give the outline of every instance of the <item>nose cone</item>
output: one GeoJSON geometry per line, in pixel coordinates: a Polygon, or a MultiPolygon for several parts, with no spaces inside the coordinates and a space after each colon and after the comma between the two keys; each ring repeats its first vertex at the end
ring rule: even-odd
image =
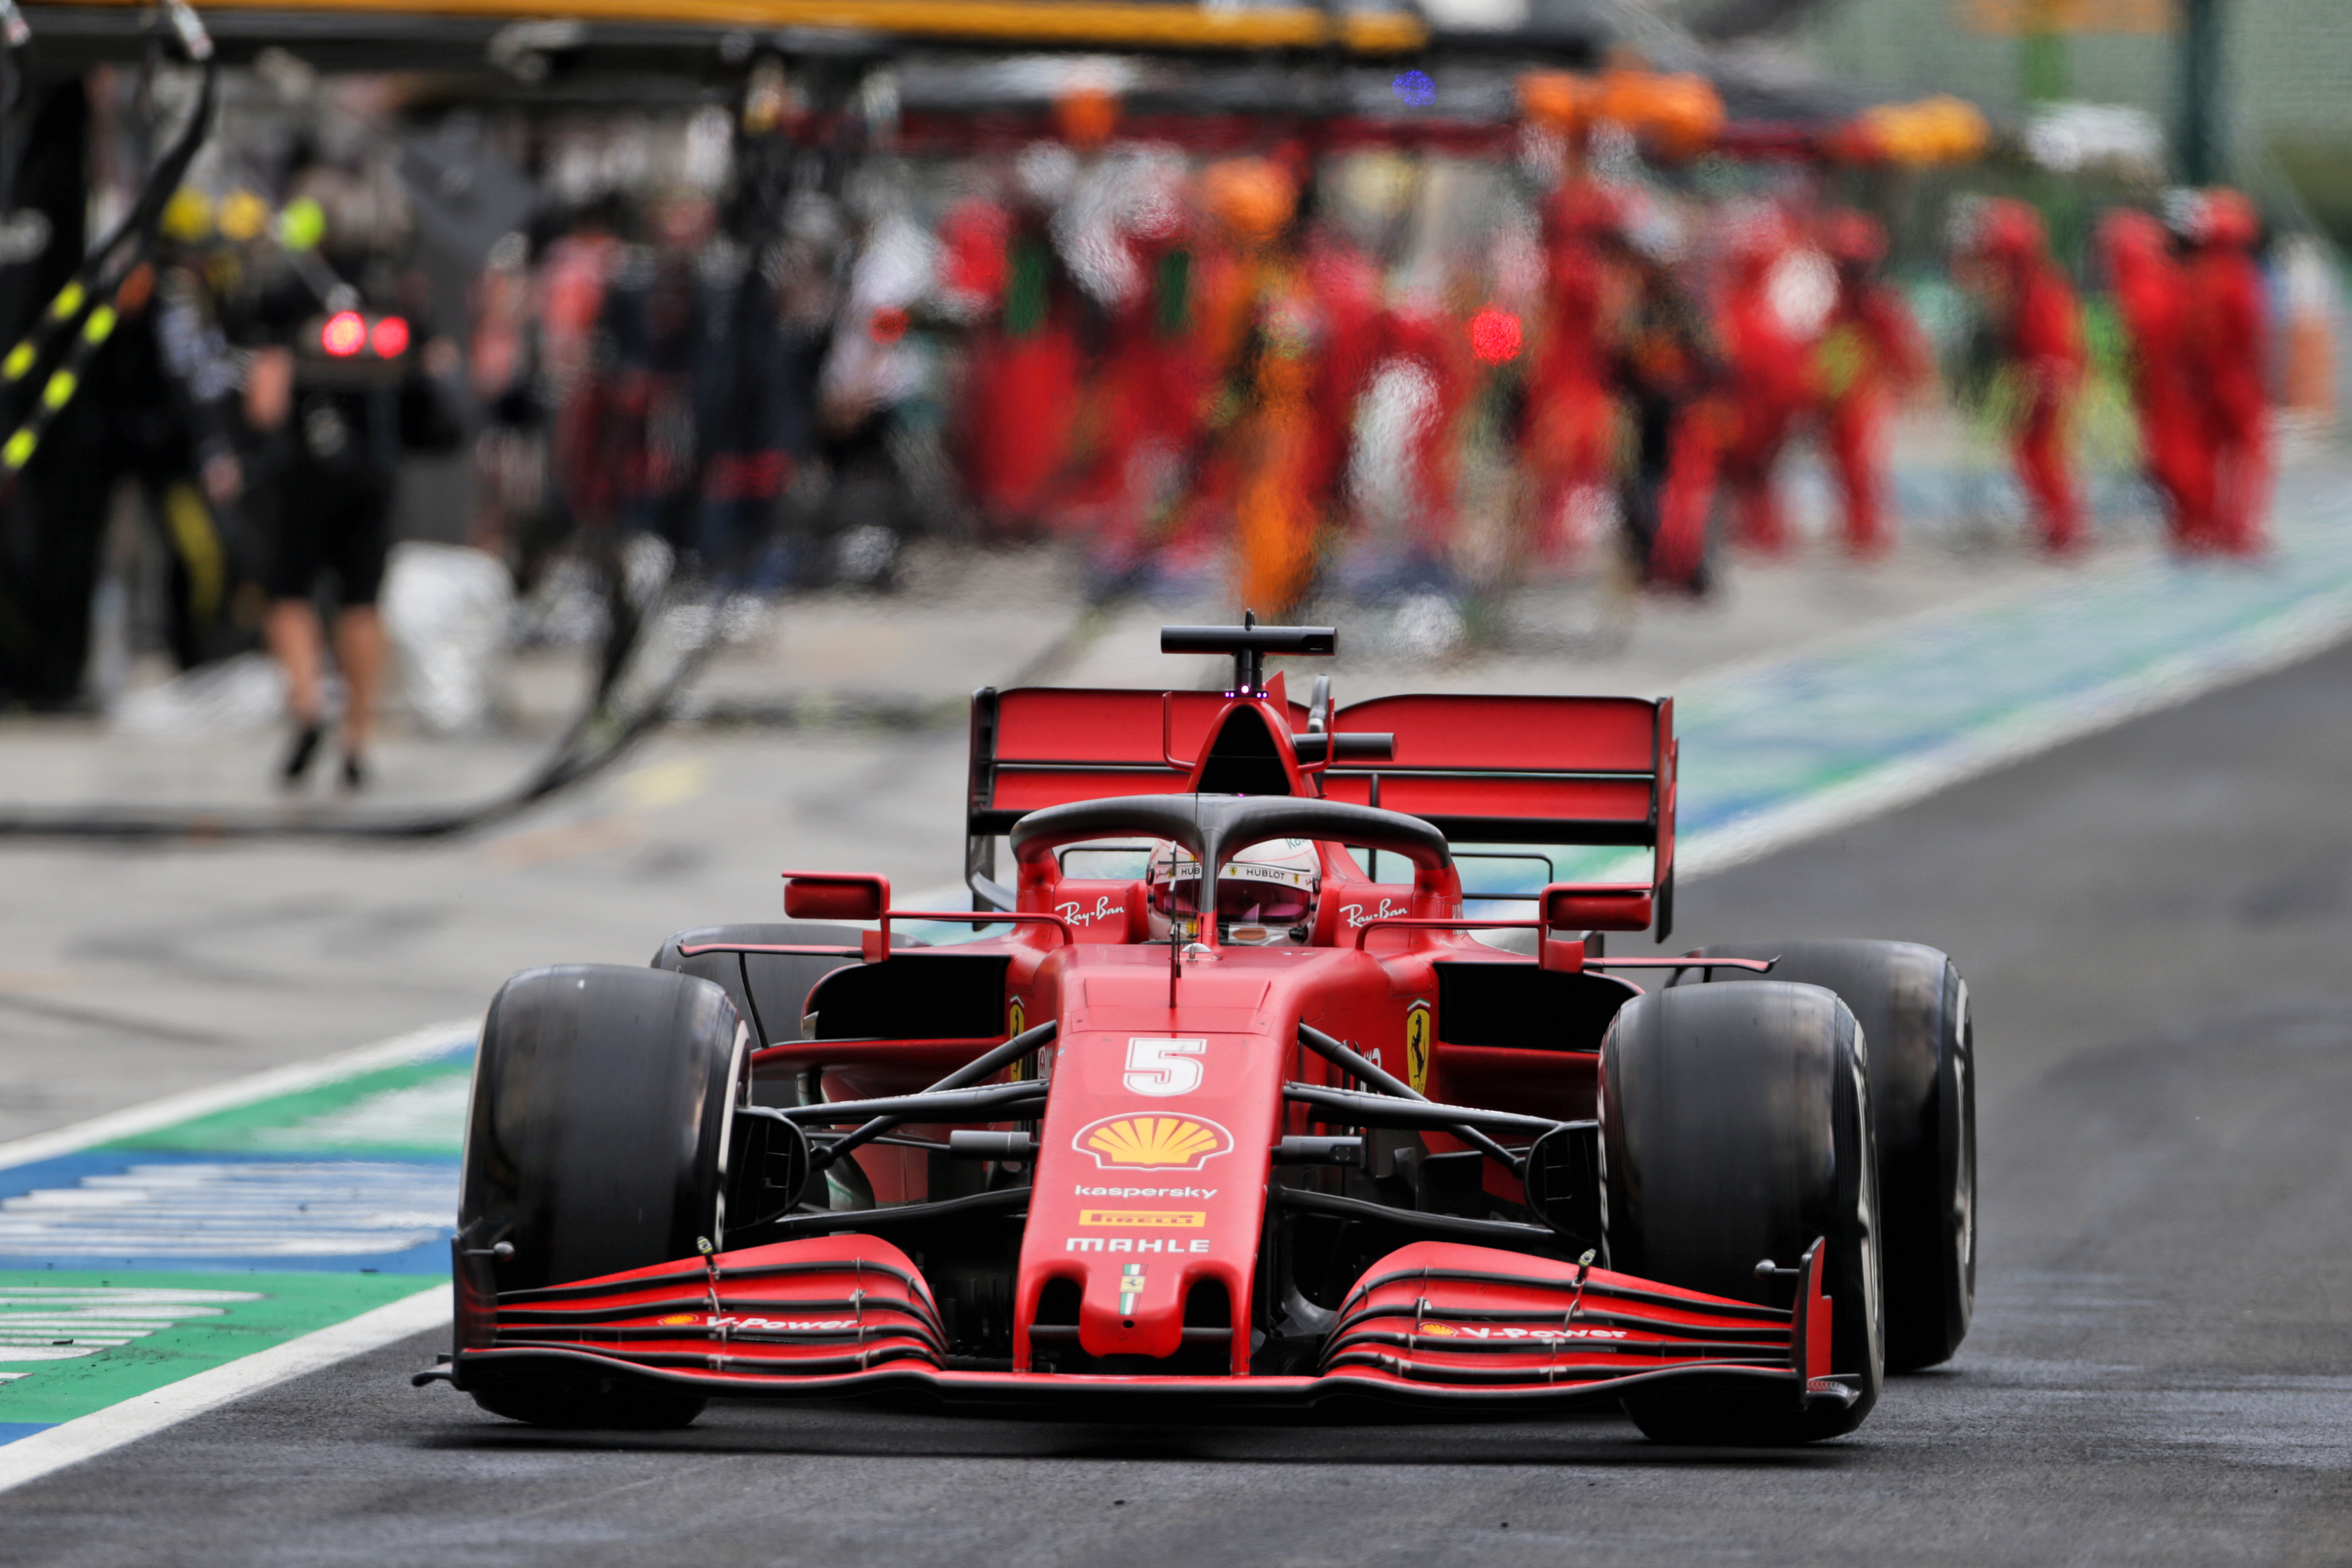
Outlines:
{"type": "MultiPolygon", "coordinates": [[[[1186,1031],[1180,1013],[1171,1026],[1075,1027],[1068,1017],[1055,1060],[1024,1243],[1017,1296],[1016,1365],[1031,1368],[1034,1345],[1054,1356],[1069,1342],[1071,1288],[1076,1287],[1076,1350],[1087,1359],[1173,1356],[1183,1345],[1187,1301],[1213,1283],[1229,1316],[1195,1315],[1236,1327],[1237,1355],[1246,1357],[1245,1322],[1286,1062],[1291,1054],[1260,1032],[1186,1031]]],[[[1161,990],[1153,1022],[1170,1018],[1161,990]]]]}

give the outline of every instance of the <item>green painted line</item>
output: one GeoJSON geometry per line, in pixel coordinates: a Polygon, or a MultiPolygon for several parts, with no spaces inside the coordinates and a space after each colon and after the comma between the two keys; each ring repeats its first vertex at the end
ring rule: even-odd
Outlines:
{"type": "Polygon", "coordinates": [[[455,1158],[460,1153],[472,1061],[424,1062],[386,1068],[99,1145],[110,1150],[369,1155],[373,1157],[455,1158]]]}
{"type": "Polygon", "coordinates": [[[248,1093],[230,1085],[190,1103],[170,1102],[1,1150],[0,1211],[0,1448],[438,1288],[444,1283],[473,1051],[467,1030],[446,1027],[356,1053],[351,1062],[261,1074],[248,1093]]]}
{"type": "Polygon", "coordinates": [[[46,1337],[58,1359],[0,1363],[0,1426],[47,1426],[89,1415],[436,1286],[438,1279],[413,1275],[235,1272],[13,1270],[0,1273],[0,1335],[10,1341],[46,1337]],[[76,1346],[55,1341],[135,1336],[93,1353],[75,1355],[76,1346]]]}

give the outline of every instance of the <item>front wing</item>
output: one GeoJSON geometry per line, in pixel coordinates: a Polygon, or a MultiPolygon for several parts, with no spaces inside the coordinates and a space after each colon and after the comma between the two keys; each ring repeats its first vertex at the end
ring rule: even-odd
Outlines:
{"type": "Polygon", "coordinates": [[[922,1391],[950,1402],[1113,1405],[1149,1401],[1262,1407],[1303,1406],[1349,1397],[1435,1407],[1601,1405],[1653,1384],[1785,1385],[1791,1402],[1849,1404],[1854,1393],[1830,1376],[1829,1300],[1822,1292],[1822,1243],[1806,1252],[1790,1310],[1730,1300],[1593,1268],[1468,1245],[1417,1242],[1382,1258],[1350,1292],[1324,1342],[1315,1376],[1118,1375],[1025,1372],[951,1356],[937,1307],[914,1263],[891,1244],[871,1236],[845,1235],[784,1242],[566,1285],[460,1300],[460,1348],[441,1373],[460,1388],[517,1376],[594,1374],[719,1396],[798,1398],[922,1391]]]}

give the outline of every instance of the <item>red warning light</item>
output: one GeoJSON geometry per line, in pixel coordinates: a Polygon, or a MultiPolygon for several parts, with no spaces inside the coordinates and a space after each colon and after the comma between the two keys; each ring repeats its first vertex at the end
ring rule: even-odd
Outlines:
{"type": "Polygon", "coordinates": [[[404,318],[394,315],[381,318],[374,326],[371,340],[373,350],[379,357],[389,360],[399,357],[410,343],[410,327],[404,318]]]}
{"type": "Polygon", "coordinates": [[[320,328],[320,342],[324,353],[333,357],[351,357],[358,354],[366,344],[368,333],[364,320],[358,312],[347,310],[331,315],[320,328]]]}
{"type": "Polygon", "coordinates": [[[1502,364],[1516,359],[1520,352],[1522,342],[1522,323],[1515,315],[1490,305],[1476,312],[1468,323],[1473,351],[1480,360],[1490,364],[1502,364]]]}

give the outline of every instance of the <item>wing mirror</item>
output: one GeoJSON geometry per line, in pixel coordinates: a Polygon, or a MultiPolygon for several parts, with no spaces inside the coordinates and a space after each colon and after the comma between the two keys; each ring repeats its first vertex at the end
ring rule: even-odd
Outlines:
{"type": "Polygon", "coordinates": [[[1552,883],[1542,889],[1541,903],[1544,923],[1551,929],[1645,931],[1652,923],[1654,899],[1649,884],[1598,884],[1552,883]]]}
{"type": "Polygon", "coordinates": [[[793,920],[879,921],[889,907],[890,888],[887,877],[871,874],[786,871],[783,902],[785,915],[793,920]]]}

